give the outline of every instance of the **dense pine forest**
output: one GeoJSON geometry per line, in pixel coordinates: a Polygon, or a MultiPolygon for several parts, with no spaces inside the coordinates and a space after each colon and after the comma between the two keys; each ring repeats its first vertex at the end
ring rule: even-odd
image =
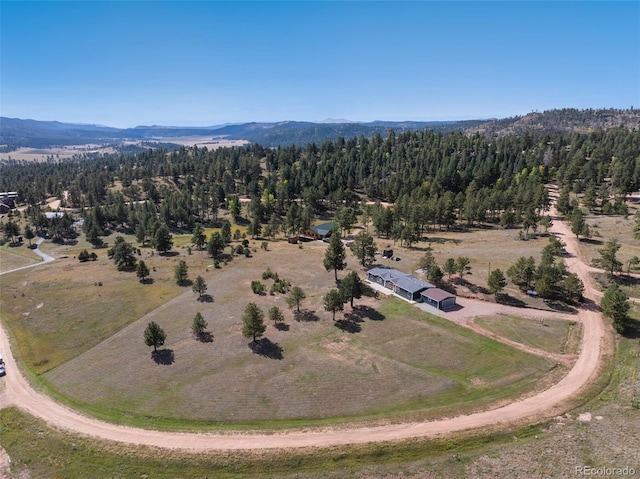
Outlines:
{"type": "MultiPolygon", "coordinates": [[[[616,200],[640,188],[640,132],[621,127],[584,134],[579,133],[536,136],[532,133],[492,138],[480,134],[413,132],[344,139],[301,147],[267,148],[258,145],[210,150],[204,148],[156,149],[129,156],[106,157],[85,161],[2,164],[0,171],[0,191],[17,191],[21,201],[36,206],[52,195],[62,199],[62,207],[81,209],[85,218],[85,231],[93,230],[93,239],[116,227],[143,231],[146,238],[162,223],[174,230],[192,230],[196,223],[216,224],[220,207],[249,222],[253,234],[267,237],[295,231],[310,224],[320,214],[329,209],[347,227],[354,213],[364,214],[379,235],[391,236],[410,244],[418,240],[425,229],[458,227],[480,223],[495,223],[507,227],[531,222],[550,205],[545,183],[553,180],[566,191],[594,191],[602,203],[616,200]],[[395,208],[383,208],[378,202],[395,203],[395,208]]],[[[34,207],[29,210],[35,226],[46,227],[38,209],[34,207]]]]}

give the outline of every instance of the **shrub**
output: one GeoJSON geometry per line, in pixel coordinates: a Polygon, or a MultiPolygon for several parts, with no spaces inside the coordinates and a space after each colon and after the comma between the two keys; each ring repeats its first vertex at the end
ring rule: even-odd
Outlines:
{"type": "Polygon", "coordinates": [[[271,292],[285,294],[289,291],[290,284],[285,280],[284,279],[280,279],[276,281],[275,281],[271,288],[271,292]]]}
{"type": "Polygon", "coordinates": [[[265,286],[259,281],[252,281],[251,284],[251,288],[254,294],[257,294],[261,295],[265,294],[265,286]]]}

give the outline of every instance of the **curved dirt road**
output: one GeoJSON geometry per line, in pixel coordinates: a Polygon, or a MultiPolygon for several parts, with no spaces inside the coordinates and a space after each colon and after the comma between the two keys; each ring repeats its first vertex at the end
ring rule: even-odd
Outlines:
{"type": "MultiPolygon", "coordinates": [[[[5,390],[0,396],[0,409],[14,404],[29,413],[46,421],[53,426],[101,439],[137,445],[143,445],[197,452],[212,450],[235,450],[316,447],[400,440],[417,437],[433,437],[453,432],[557,414],[559,406],[565,401],[576,396],[596,376],[600,363],[604,329],[601,316],[594,307],[580,309],[580,319],[583,325],[583,337],[579,356],[573,367],[562,380],[545,391],[502,407],[468,415],[420,423],[409,423],[370,427],[342,428],[267,434],[263,433],[223,433],[219,434],[166,432],[140,429],[106,423],[83,415],[59,404],[49,397],[34,390],[19,371],[10,351],[7,334],[0,326],[0,349],[6,357],[7,371],[5,390]]],[[[585,285],[585,298],[594,299],[593,284],[588,274],[588,267],[574,256],[567,259],[567,267],[581,278],[585,285]]],[[[567,244],[567,250],[578,253],[577,242],[565,224],[556,219],[553,229],[567,244]]]]}

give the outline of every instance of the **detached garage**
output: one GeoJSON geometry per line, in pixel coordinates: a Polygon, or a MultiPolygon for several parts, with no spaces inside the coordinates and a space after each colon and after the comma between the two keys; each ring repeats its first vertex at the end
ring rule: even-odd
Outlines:
{"type": "Polygon", "coordinates": [[[438,288],[431,288],[426,290],[425,290],[420,293],[424,302],[435,308],[442,310],[452,309],[456,304],[456,296],[448,292],[438,288]]]}

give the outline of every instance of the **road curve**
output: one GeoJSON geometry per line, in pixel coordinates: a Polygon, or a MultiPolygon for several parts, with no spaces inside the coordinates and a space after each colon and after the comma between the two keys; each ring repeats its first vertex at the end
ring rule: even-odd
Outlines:
{"type": "MultiPolygon", "coordinates": [[[[8,336],[0,325],[0,349],[6,357],[7,371],[5,392],[0,396],[0,409],[13,404],[30,414],[44,420],[53,426],[100,439],[136,445],[142,445],[196,452],[216,450],[237,450],[317,447],[401,440],[419,437],[434,437],[460,431],[548,416],[557,413],[559,405],[574,397],[597,376],[602,356],[602,346],[605,330],[601,315],[594,309],[582,308],[580,312],[583,334],[579,356],[572,368],[564,378],[548,389],[532,396],[498,408],[472,414],[426,422],[397,424],[372,427],[336,428],[307,431],[300,430],[278,433],[189,433],[146,430],[107,423],[81,414],[57,403],[49,397],[33,389],[20,372],[10,351],[8,336]]],[[[567,259],[567,267],[579,275],[585,285],[585,298],[594,299],[593,283],[588,273],[588,268],[575,256],[567,259]]],[[[578,252],[577,242],[565,224],[556,219],[552,230],[566,242],[568,251],[578,252]]]]}

